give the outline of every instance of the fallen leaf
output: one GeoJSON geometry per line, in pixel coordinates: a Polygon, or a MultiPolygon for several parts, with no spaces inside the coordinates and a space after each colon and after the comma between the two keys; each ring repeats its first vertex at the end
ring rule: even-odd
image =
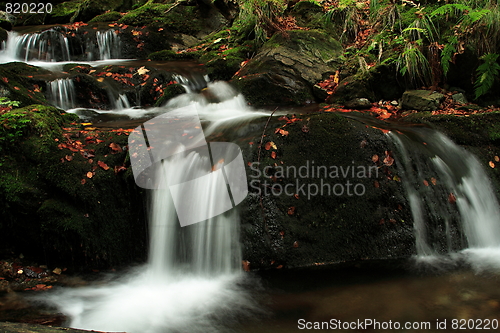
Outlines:
{"type": "Polygon", "coordinates": [[[69,155],[66,155],[65,158],[67,161],[72,161],[73,157],[69,155]]]}
{"type": "Polygon", "coordinates": [[[98,78],[97,81],[99,82],[103,82],[104,80],[104,78],[100,77],[102,78],[98,78]]]}
{"type": "Polygon", "coordinates": [[[110,143],[109,147],[114,151],[112,152],[122,152],[122,149],[118,144],[114,143],[110,143]]]}
{"type": "Polygon", "coordinates": [[[394,161],[394,159],[389,155],[387,155],[384,159],[383,161],[384,165],[389,166],[393,165],[394,161]]]}
{"type": "Polygon", "coordinates": [[[86,183],[86,179],[82,179],[81,182],[82,186],[83,185],[86,183]]]}
{"type": "Polygon", "coordinates": [[[438,184],[437,183],[437,182],[436,178],[432,177],[431,179],[431,183],[434,185],[438,184]]]}
{"type": "Polygon", "coordinates": [[[293,244],[294,249],[295,248],[298,248],[299,246],[298,242],[296,240],[293,244]]]}
{"type": "Polygon", "coordinates": [[[276,159],[276,153],[277,152],[273,151],[271,153],[271,158],[276,159]]]}
{"type": "Polygon", "coordinates": [[[245,272],[249,272],[250,270],[250,262],[247,260],[242,260],[242,263],[243,269],[245,272]]]}
{"type": "Polygon", "coordinates": [[[295,212],[295,207],[293,206],[291,207],[289,207],[288,210],[288,215],[293,215],[295,212]]]}
{"type": "Polygon", "coordinates": [[[298,194],[294,194],[294,198],[299,199],[299,195],[298,194]]]}
{"type": "Polygon", "coordinates": [[[494,162],[490,161],[489,164],[489,165],[491,168],[495,168],[495,166],[494,162]]]}
{"type": "Polygon", "coordinates": [[[429,186],[429,185],[428,181],[424,179],[423,182],[423,183],[425,186],[429,186]]]}
{"type": "Polygon", "coordinates": [[[497,156],[495,156],[494,159],[496,162],[500,162],[500,158],[497,156]]]}
{"type": "Polygon", "coordinates": [[[90,172],[87,172],[86,176],[88,177],[86,178],[90,178],[89,179],[93,177],[93,173],[89,171],[90,172]]]}
{"type": "Polygon", "coordinates": [[[372,156],[372,160],[375,164],[376,163],[379,161],[379,156],[375,154],[375,155],[372,156]]]}
{"type": "Polygon", "coordinates": [[[150,71],[144,67],[146,66],[142,66],[142,67],[138,69],[136,73],[140,75],[144,75],[145,74],[150,71]]]}
{"type": "Polygon", "coordinates": [[[449,203],[454,204],[456,203],[456,198],[454,194],[452,193],[450,193],[448,199],[449,203]]]}
{"type": "Polygon", "coordinates": [[[109,166],[105,163],[101,161],[98,161],[97,163],[102,169],[107,170],[109,169],[109,166]]]}

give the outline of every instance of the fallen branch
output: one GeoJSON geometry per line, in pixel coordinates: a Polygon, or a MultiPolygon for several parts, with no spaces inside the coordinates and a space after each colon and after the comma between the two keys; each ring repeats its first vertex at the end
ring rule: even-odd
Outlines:
{"type": "MultiPolygon", "coordinates": [[[[270,120],[278,108],[277,106],[273,111],[268,118],[262,133],[258,152],[258,157],[257,161],[260,169],[260,162],[261,152],[263,141],[267,127],[268,127],[270,120]]],[[[263,221],[264,225],[264,229],[268,234],[267,222],[266,222],[264,206],[263,207],[263,202],[262,189],[260,192],[260,203],[262,214],[263,221]]]]}
{"type": "Polygon", "coordinates": [[[169,13],[169,12],[179,5],[184,2],[187,2],[187,0],[179,0],[175,2],[171,7],[167,9],[164,13],[165,14],[169,13]]]}

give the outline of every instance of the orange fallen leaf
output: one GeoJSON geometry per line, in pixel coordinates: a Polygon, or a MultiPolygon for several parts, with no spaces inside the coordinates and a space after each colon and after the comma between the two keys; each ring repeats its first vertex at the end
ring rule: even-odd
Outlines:
{"type": "Polygon", "coordinates": [[[489,164],[489,165],[491,168],[495,168],[495,166],[494,162],[490,161],[489,164]]]}
{"type": "Polygon", "coordinates": [[[273,151],[271,153],[271,158],[275,159],[276,157],[276,153],[277,152],[273,151]]]}
{"type": "Polygon", "coordinates": [[[295,208],[296,207],[292,206],[288,208],[288,215],[293,215],[295,212],[295,208]]]}
{"type": "Polygon", "coordinates": [[[86,176],[88,177],[86,178],[90,178],[89,179],[93,177],[93,173],[89,171],[90,172],[87,172],[86,176]]]}
{"type": "Polygon", "coordinates": [[[435,185],[437,184],[437,182],[436,178],[432,177],[431,180],[432,184],[435,185]]]}
{"type": "Polygon", "coordinates": [[[423,182],[423,183],[425,186],[429,186],[429,185],[428,181],[424,179],[423,182]]]}
{"type": "Polygon", "coordinates": [[[109,166],[105,163],[101,161],[98,161],[97,163],[102,169],[107,170],[109,169],[109,166]]]}
{"type": "Polygon", "coordinates": [[[376,163],[379,161],[379,156],[375,154],[375,155],[372,156],[372,160],[375,164],[376,163]]]}
{"type": "Polygon", "coordinates": [[[454,194],[452,193],[450,193],[448,199],[449,203],[454,204],[456,203],[456,198],[454,194]]]}
{"type": "Polygon", "coordinates": [[[500,162],[500,158],[497,156],[495,156],[494,159],[496,162],[500,162]]]}
{"type": "Polygon", "coordinates": [[[250,270],[250,262],[247,260],[242,260],[242,263],[243,269],[245,272],[249,272],[250,270]]]}

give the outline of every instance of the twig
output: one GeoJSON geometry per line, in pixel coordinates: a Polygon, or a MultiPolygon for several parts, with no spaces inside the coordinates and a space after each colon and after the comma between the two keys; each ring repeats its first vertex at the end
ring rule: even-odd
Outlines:
{"type": "MultiPolygon", "coordinates": [[[[265,132],[269,124],[270,120],[278,108],[277,106],[270,115],[266,123],[261,136],[260,145],[259,143],[258,157],[257,161],[260,169],[260,162],[261,152],[263,141],[265,134],[265,132]]],[[[260,192],[260,203],[262,214],[262,215],[264,226],[265,231],[268,232],[266,220],[265,216],[265,212],[263,204],[263,202],[262,189],[260,192]]]]}
{"type": "Polygon", "coordinates": [[[173,5],[164,12],[164,14],[167,14],[168,13],[183,2],[185,2],[188,0],[177,0],[173,5]]]}

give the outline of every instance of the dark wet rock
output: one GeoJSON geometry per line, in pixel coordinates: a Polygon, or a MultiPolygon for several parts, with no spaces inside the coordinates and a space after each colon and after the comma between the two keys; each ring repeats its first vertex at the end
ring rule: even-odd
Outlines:
{"type": "Polygon", "coordinates": [[[411,90],[405,92],[402,97],[401,103],[403,109],[423,111],[432,111],[436,110],[440,107],[440,103],[444,100],[444,95],[436,92],[432,92],[427,90],[411,90]]]}
{"type": "Polygon", "coordinates": [[[338,42],[322,31],[312,30],[295,30],[282,34],[276,34],[268,41],[264,45],[256,57],[243,67],[237,76],[233,77],[233,82],[253,105],[279,104],[283,105],[299,105],[309,102],[315,101],[312,88],[316,83],[322,80],[325,75],[332,74],[337,67],[342,48],[338,42]]]}
{"type": "MultiPolygon", "coordinates": [[[[395,165],[385,167],[380,160],[376,164],[372,160],[373,155],[383,156],[385,150],[391,150],[389,142],[382,132],[336,114],[327,113],[310,115],[283,127],[287,120],[272,120],[263,143],[273,142],[276,147],[260,151],[260,166],[254,163],[247,168],[250,193],[241,208],[243,255],[253,269],[306,266],[324,263],[341,262],[354,260],[408,257],[415,253],[415,243],[411,214],[402,183],[392,176],[399,174],[395,165]],[[324,173],[319,177],[317,166],[325,166],[330,173],[333,167],[355,166],[358,172],[359,166],[378,169],[378,173],[366,178],[352,176],[333,178],[324,173]],[[359,190],[363,187],[365,191],[362,196],[348,195],[347,189],[340,195],[328,194],[328,185],[344,184],[348,181],[359,190]],[[281,128],[289,132],[285,136],[275,132],[274,128],[281,128]],[[295,168],[297,173],[286,174],[286,167],[295,168]],[[287,193],[283,192],[288,184],[287,193]]],[[[259,148],[247,145],[242,145],[246,161],[259,161],[259,148]]],[[[249,137],[244,141],[259,142],[262,133],[256,133],[255,138],[249,137]]]]}
{"type": "Polygon", "coordinates": [[[351,109],[368,109],[372,107],[371,102],[366,98],[356,98],[349,101],[344,104],[345,107],[351,109]]]}
{"type": "Polygon", "coordinates": [[[392,66],[382,65],[371,68],[368,72],[364,72],[349,76],[341,80],[334,94],[330,95],[326,101],[328,103],[333,104],[335,103],[342,104],[350,100],[357,98],[367,98],[372,101],[399,99],[404,91],[404,86],[400,84],[396,71],[392,66]]]}
{"type": "Polygon", "coordinates": [[[9,31],[12,30],[12,23],[10,21],[2,19],[0,19],[0,28],[4,29],[9,31]]]}
{"type": "Polygon", "coordinates": [[[64,327],[57,327],[47,326],[36,324],[19,323],[7,322],[0,322],[0,331],[3,333],[54,333],[66,332],[69,333],[87,333],[91,331],[75,329],[64,327]]]}

